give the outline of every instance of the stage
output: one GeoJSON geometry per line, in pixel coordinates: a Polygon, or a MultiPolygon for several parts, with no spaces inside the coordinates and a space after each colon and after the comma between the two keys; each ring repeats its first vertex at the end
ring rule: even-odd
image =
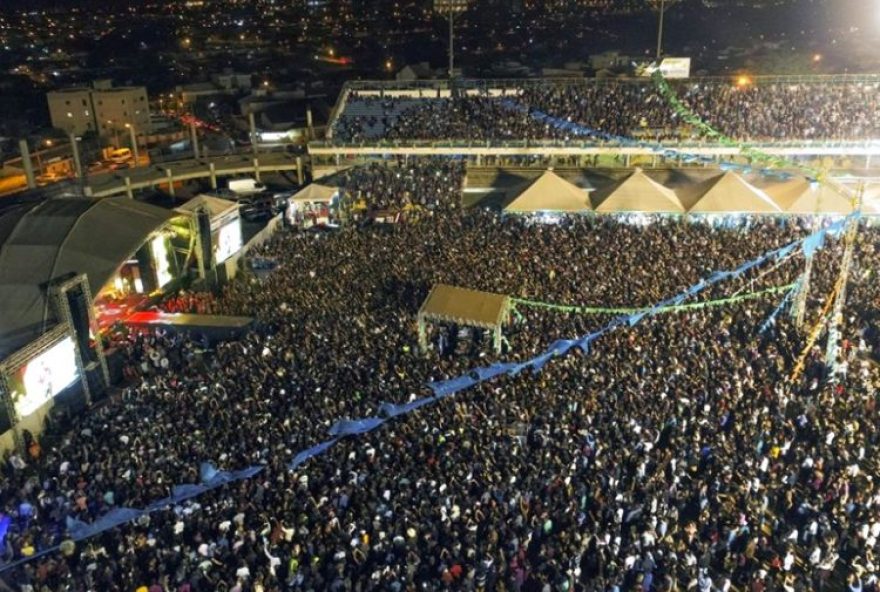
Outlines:
{"type": "Polygon", "coordinates": [[[188,314],[177,314],[149,311],[141,311],[133,314],[124,320],[123,324],[130,327],[147,329],[162,328],[174,331],[183,331],[200,333],[208,337],[210,341],[226,339],[237,337],[248,331],[253,324],[253,317],[210,315],[188,314]]]}

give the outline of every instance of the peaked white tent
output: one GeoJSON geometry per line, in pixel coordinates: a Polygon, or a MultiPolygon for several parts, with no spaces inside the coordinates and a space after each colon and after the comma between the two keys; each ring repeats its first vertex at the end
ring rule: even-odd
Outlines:
{"type": "Polygon", "coordinates": [[[852,212],[852,204],[849,197],[832,186],[825,184],[815,184],[810,186],[786,209],[786,213],[801,214],[837,214],[846,215],[852,212]]]}
{"type": "Polygon", "coordinates": [[[756,176],[747,178],[747,182],[754,187],[762,191],[774,201],[782,210],[787,212],[797,202],[810,190],[810,182],[806,179],[802,177],[795,177],[785,180],[781,180],[777,178],[770,178],[760,175],[754,175],[756,176]]]}
{"type": "Polygon", "coordinates": [[[765,192],[747,183],[742,177],[731,171],[727,171],[723,174],[708,180],[702,184],[701,190],[702,194],[693,206],[689,209],[689,213],[712,214],[741,213],[746,214],[773,214],[782,212],[782,208],[765,192]]]}
{"type": "Polygon", "coordinates": [[[655,213],[683,213],[685,209],[675,192],[650,178],[641,169],[637,168],[624,179],[607,187],[595,191],[591,196],[596,211],[605,213],[626,212],[655,213]]]}
{"type": "Polygon", "coordinates": [[[561,177],[551,170],[547,170],[543,174],[530,184],[504,208],[504,212],[517,213],[530,213],[543,211],[572,213],[587,212],[591,210],[589,196],[586,190],[580,188],[561,177]]]}
{"type": "Polygon", "coordinates": [[[329,203],[339,194],[339,188],[316,183],[312,183],[289,198],[291,202],[320,202],[329,203]]]}

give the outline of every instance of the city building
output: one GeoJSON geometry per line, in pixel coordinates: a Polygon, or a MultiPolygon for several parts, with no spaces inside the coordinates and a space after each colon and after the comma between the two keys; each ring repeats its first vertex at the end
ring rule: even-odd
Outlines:
{"type": "Polygon", "coordinates": [[[132,125],[138,133],[149,133],[151,129],[149,105],[145,87],[113,87],[109,81],[95,81],[91,88],[83,87],[57,90],[46,93],[52,126],[63,131],[81,135],[91,132],[108,137],[116,137],[124,133],[132,125]]]}

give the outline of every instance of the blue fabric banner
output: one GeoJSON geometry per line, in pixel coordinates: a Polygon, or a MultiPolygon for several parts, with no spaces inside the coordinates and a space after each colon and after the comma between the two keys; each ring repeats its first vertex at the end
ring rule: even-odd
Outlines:
{"type": "Polygon", "coordinates": [[[323,453],[331,447],[338,441],[335,437],[334,439],[326,441],[298,453],[288,465],[288,469],[294,470],[308,460],[323,453]]]}
{"type": "Polygon", "coordinates": [[[819,231],[806,238],[803,242],[802,247],[805,257],[810,258],[823,246],[825,233],[824,231],[819,231]]]}
{"type": "Polygon", "coordinates": [[[378,427],[384,423],[384,419],[377,417],[368,417],[354,420],[348,419],[339,420],[331,426],[328,432],[331,436],[337,437],[361,434],[368,432],[378,427]]]}
{"type": "Polygon", "coordinates": [[[468,375],[464,375],[449,380],[441,381],[428,382],[427,385],[434,393],[435,397],[443,397],[448,396],[462,390],[469,388],[478,382],[468,375]]]}
{"type": "Polygon", "coordinates": [[[629,316],[628,321],[629,326],[632,327],[636,325],[641,319],[647,315],[647,312],[640,312],[629,316]]]}
{"type": "Polygon", "coordinates": [[[264,470],[266,466],[260,465],[256,465],[247,468],[231,472],[233,480],[243,480],[248,479],[258,474],[264,470]]]}
{"type": "Polygon", "coordinates": [[[508,363],[503,363],[497,362],[487,367],[476,368],[473,373],[478,381],[485,381],[507,373],[516,364],[508,363]]]}
{"type": "Polygon", "coordinates": [[[409,413],[424,406],[434,403],[438,400],[433,397],[426,397],[404,404],[382,403],[379,408],[379,415],[390,419],[401,415],[409,413]]]}
{"type": "Polygon", "coordinates": [[[203,484],[183,484],[173,486],[172,490],[171,501],[176,504],[199,495],[210,489],[203,484]]]}
{"type": "Polygon", "coordinates": [[[532,369],[532,372],[536,374],[540,372],[545,364],[556,355],[551,351],[545,351],[545,352],[534,358],[529,361],[527,365],[532,369]]]}

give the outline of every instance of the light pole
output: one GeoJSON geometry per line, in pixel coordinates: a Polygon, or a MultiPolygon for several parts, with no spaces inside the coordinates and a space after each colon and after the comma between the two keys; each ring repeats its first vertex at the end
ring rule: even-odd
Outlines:
{"type": "Polygon", "coordinates": [[[139,166],[139,151],[136,134],[135,126],[130,123],[126,123],[125,126],[129,131],[130,135],[130,139],[134,160],[134,167],[139,166]]]}
{"type": "Polygon", "coordinates": [[[119,136],[119,130],[116,124],[116,120],[107,120],[107,124],[111,126],[115,137],[114,148],[117,149],[120,147],[119,136]]]}
{"type": "Polygon", "coordinates": [[[668,7],[676,3],[680,0],[648,0],[649,4],[659,12],[659,18],[657,44],[656,57],[658,60],[662,57],[663,51],[662,46],[663,42],[664,22],[665,12],[668,7]]]}
{"type": "Polygon", "coordinates": [[[434,0],[434,10],[439,13],[447,15],[449,20],[449,42],[448,55],[449,59],[448,74],[451,81],[454,77],[454,17],[456,13],[464,12],[468,8],[469,0],[434,0]]]}
{"type": "Polygon", "coordinates": [[[74,130],[70,129],[68,133],[69,139],[71,145],[74,162],[76,177],[81,183],[83,180],[83,173],[79,151],[78,140],[74,130]]]}

